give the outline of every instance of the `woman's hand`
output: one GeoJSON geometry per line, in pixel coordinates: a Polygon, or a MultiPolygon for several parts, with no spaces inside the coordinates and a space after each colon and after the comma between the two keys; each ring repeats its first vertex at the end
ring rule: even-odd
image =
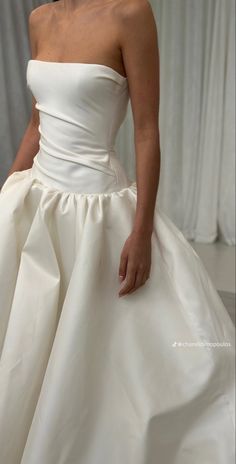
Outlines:
{"type": "Polygon", "coordinates": [[[120,261],[119,272],[120,280],[122,284],[121,290],[119,292],[119,297],[133,292],[137,289],[144,284],[149,277],[151,265],[151,233],[144,233],[133,231],[130,235],[126,241],[122,250],[120,261]]]}

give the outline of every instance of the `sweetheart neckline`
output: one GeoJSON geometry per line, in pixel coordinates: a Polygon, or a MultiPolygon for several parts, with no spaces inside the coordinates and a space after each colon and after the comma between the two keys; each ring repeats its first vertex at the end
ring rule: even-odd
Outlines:
{"type": "Polygon", "coordinates": [[[30,59],[27,61],[32,62],[34,61],[37,62],[51,64],[71,65],[82,65],[93,66],[97,66],[105,68],[111,71],[117,75],[117,76],[125,81],[129,80],[128,79],[113,68],[109,66],[102,64],[91,63],[75,62],[63,62],[49,61],[34,59],[30,59]]]}

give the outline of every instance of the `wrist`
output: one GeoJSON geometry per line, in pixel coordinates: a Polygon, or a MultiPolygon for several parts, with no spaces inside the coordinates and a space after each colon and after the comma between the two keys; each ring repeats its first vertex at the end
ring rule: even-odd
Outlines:
{"type": "Polygon", "coordinates": [[[140,226],[134,225],[132,232],[137,235],[144,236],[151,236],[153,231],[153,225],[138,225],[140,226]]]}

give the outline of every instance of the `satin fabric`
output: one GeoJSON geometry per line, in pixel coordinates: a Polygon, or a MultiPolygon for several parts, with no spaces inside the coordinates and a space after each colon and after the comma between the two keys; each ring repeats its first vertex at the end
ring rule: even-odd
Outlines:
{"type": "Polygon", "coordinates": [[[122,248],[132,229],[137,201],[137,185],[127,177],[115,153],[114,144],[118,129],[125,116],[129,95],[128,80],[108,66],[77,63],[58,63],[30,60],[27,69],[27,82],[35,96],[40,113],[40,147],[31,169],[12,173],[3,184],[0,198],[0,464],[234,464],[234,326],[200,258],[178,229],[156,203],[152,239],[152,263],[150,277],[145,284],[133,293],[119,298],[118,269],[122,248]]]}

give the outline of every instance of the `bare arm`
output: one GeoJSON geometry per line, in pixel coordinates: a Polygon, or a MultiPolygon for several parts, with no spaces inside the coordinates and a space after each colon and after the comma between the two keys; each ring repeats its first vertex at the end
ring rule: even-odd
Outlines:
{"type": "Polygon", "coordinates": [[[157,193],[159,181],[160,165],[161,158],[160,153],[159,130],[159,59],[158,40],[155,20],[149,2],[145,0],[127,0],[122,6],[120,17],[120,39],[123,59],[128,79],[131,104],[133,113],[136,161],[137,201],[136,211],[133,229],[123,247],[120,260],[119,273],[123,285],[119,292],[119,296],[131,293],[144,284],[149,277],[151,265],[151,238],[153,227],[153,220],[157,193]]]}
{"type": "Polygon", "coordinates": [[[155,20],[149,3],[145,0],[128,0],[126,6],[123,10],[121,42],[122,44],[122,53],[129,84],[130,97],[133,114],[135,143],[136,161],[137,199],[137,206],[134,229],[143,233],[151,233],[153,224],[153,216],[159,180],[160,166],[159,120],[159,58],[158,41],[155,20]]]}
{"type": "MultiPolygon", "coordinates": [[[[39,147],[39,142],[40,134],[38,130],[39,122],[39,112],[35,107],[36,101],[33,95],[32,97],[32,108],[31,117],[28,124],[22,139],[17,153],[14,161],[9,172],[8,171],[8,176],[14,172],[24,170],[32,167],[34,157],[38,151],[39,147]]],[[[36,55],[36,34],[37,30],[38,14],[34,9],[29,16],[29,37],[30,41],[31,53],[33,59],[36,55]]]]}

